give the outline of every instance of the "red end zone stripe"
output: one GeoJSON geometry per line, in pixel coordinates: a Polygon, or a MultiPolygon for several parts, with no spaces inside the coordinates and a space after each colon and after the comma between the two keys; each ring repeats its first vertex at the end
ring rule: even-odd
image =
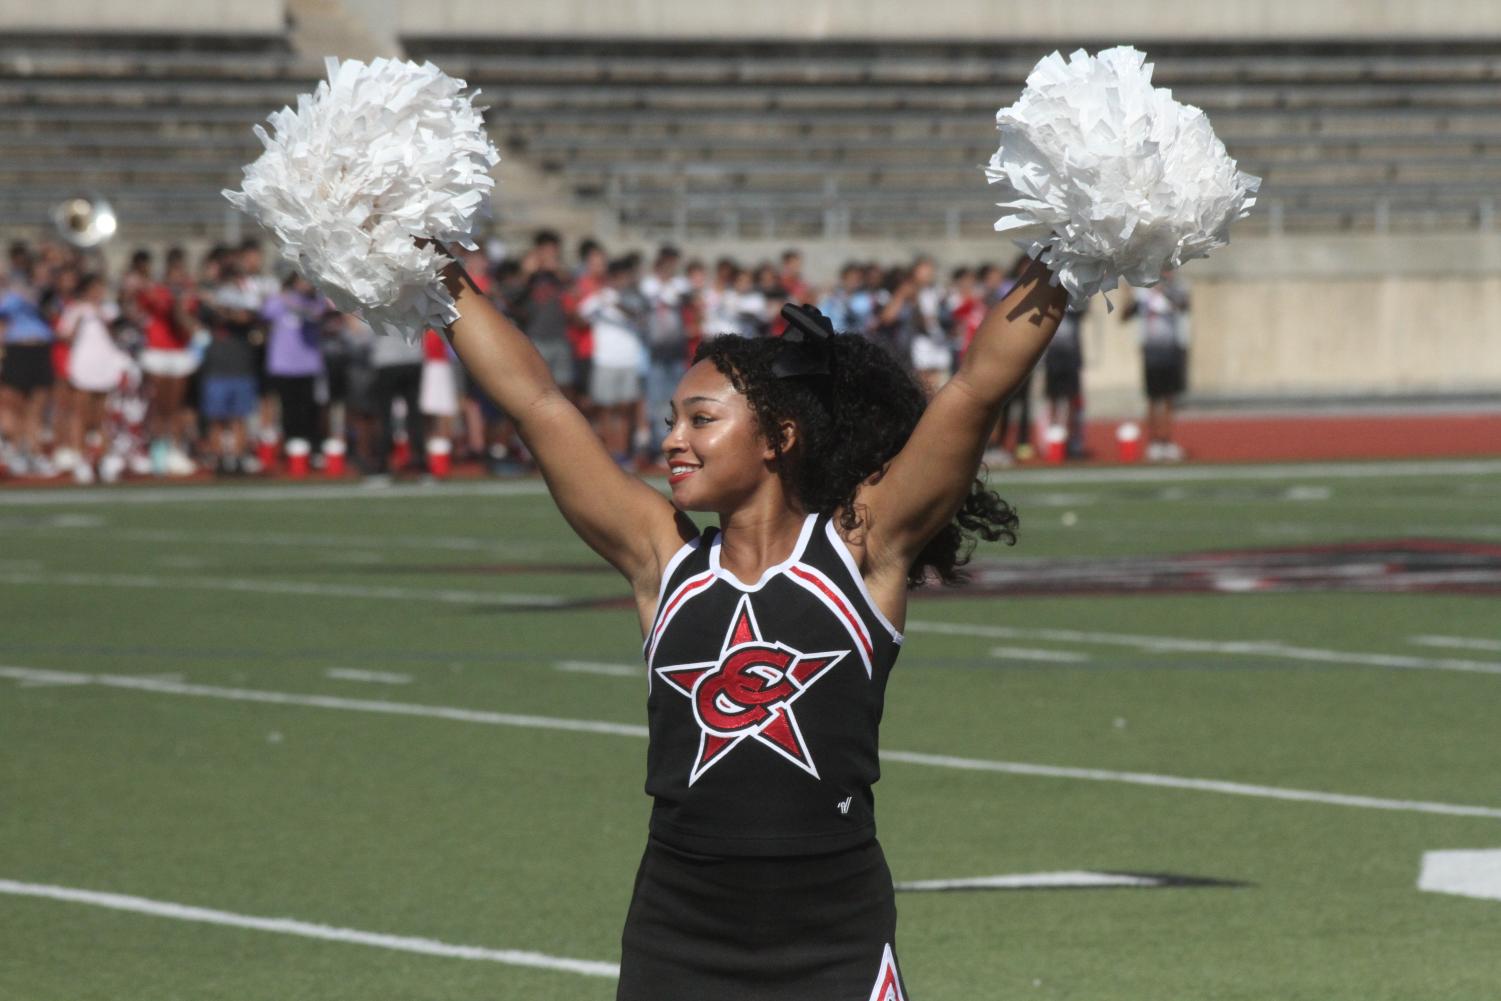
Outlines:
{"type": "Polygon", "coordinates": [[[863,625],[849,607],[840,593],[827,585],[817,576],[806,571],[799,566],[795,565],[789,568],[790,572],[811,583],[831,600],[850,624],[865,651],[868,661],[873,653],[871,642],[863,625]]]}

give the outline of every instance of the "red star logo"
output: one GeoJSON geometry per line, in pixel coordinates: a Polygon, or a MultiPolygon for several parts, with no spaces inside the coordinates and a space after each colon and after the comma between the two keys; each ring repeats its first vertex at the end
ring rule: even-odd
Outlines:
{"type": "Polygon", "coordinates": [[[716,661],[655,668],[655,673],[675,690],[689,698],[701,732],[699,751],[689,778],[689,786],[745,739],[755,739],[817,778],[819,774],[808,752],[791,705],[850,651],[804,654],[779,643],[764,643],[747,594],[741,599],[716,661]]]}

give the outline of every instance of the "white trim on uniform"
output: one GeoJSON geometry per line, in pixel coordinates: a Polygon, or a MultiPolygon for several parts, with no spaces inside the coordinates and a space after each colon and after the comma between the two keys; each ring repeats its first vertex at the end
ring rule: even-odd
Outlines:
{"type": "Polygon", "coordinates": [[[664,598],[672,575],[685,559],[700,547],[702,540],[702,534],[682,545],[670,559],[663,569],[659,583],[658,596],[651,623],[647,636],[643,640],[643,654],[650,644],[651,636],[655,634],[657,619],[661,614],[664,606],[664,598]]]}
{"type": "Polygon", "coordinates": [[[818,515],[812,512],[806,518],[793,551],[785,560],[766,569],[754,585],[747,585],[721,566],[719,556],[722,533],[717,532],[710,548],[709,559],[709,567],[716,575],[742,592],[756,592],[778,574],[799,562],[810,538],[818,515]]]}
{"type": "Polygon", "coordinates": [[[704,592],[718,577],[711,571],[705,571],[688,579],[676,589],[660,610],[661,617],[654,625],[648,644],[646,659],[648,667],[652,665],[658,643],[666,627],[691,597],[704,592]]]}
{"type": "Polygon", "coordinates": [[[831,518],[826,527],[826,533],[835,551],[849,572],[866,604],[874,616],[890,633],[894,642],[900,646],[904,640],[903,633],[897,629],[883,613],[875,601],[869,590],[846,542],[839,534],[831,518]]]}
{"type": "Polygon", "coordinates": [[[850,635],[855,649],[865,668],[868,678],[873,677],[873,641],[866,627],[843,590],[822,572],[807,564],[798,563],[788,568],[788,578],[810,593],[830,610],[850,635]]]}
{"type": "Polygon", "coordinates": [[[901,981],[891,944],[887,943],[884,948],[880,969],[868,1001],[906,1001],[906,996],[902,989],[901,981]]]}

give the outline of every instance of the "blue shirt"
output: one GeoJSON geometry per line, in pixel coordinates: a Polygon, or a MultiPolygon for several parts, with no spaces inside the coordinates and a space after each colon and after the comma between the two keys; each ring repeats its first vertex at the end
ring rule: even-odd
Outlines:
{"type": "Polygon", "coordinates": [[[41,315],[36,304],[17,291],[10,291],[0,298],[0,321],[4,322],[4,343],[10,345],[50,343],[54,337],[54,331],[41,315]]]}

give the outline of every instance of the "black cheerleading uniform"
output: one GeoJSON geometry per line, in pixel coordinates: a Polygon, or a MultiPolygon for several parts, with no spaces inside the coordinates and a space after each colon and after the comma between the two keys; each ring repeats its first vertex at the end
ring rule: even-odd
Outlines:
{"type": "Polygon", "coordinates": [[[740,581],[719,565],[720,532],[711,527],[678,551],[664,572],[656,613],[644,646],[650,686],[647,791],[654,799],[649,843],[639,871],[624,936],[619,1001],[907,1001],[895,958],[895,908],[891,877],[875,835],[872,787],[879,777],[877,736],[887,679],[903,637],[877,609],[829,515],[808,515],[792,554],[752,585],[740,581]]]}

